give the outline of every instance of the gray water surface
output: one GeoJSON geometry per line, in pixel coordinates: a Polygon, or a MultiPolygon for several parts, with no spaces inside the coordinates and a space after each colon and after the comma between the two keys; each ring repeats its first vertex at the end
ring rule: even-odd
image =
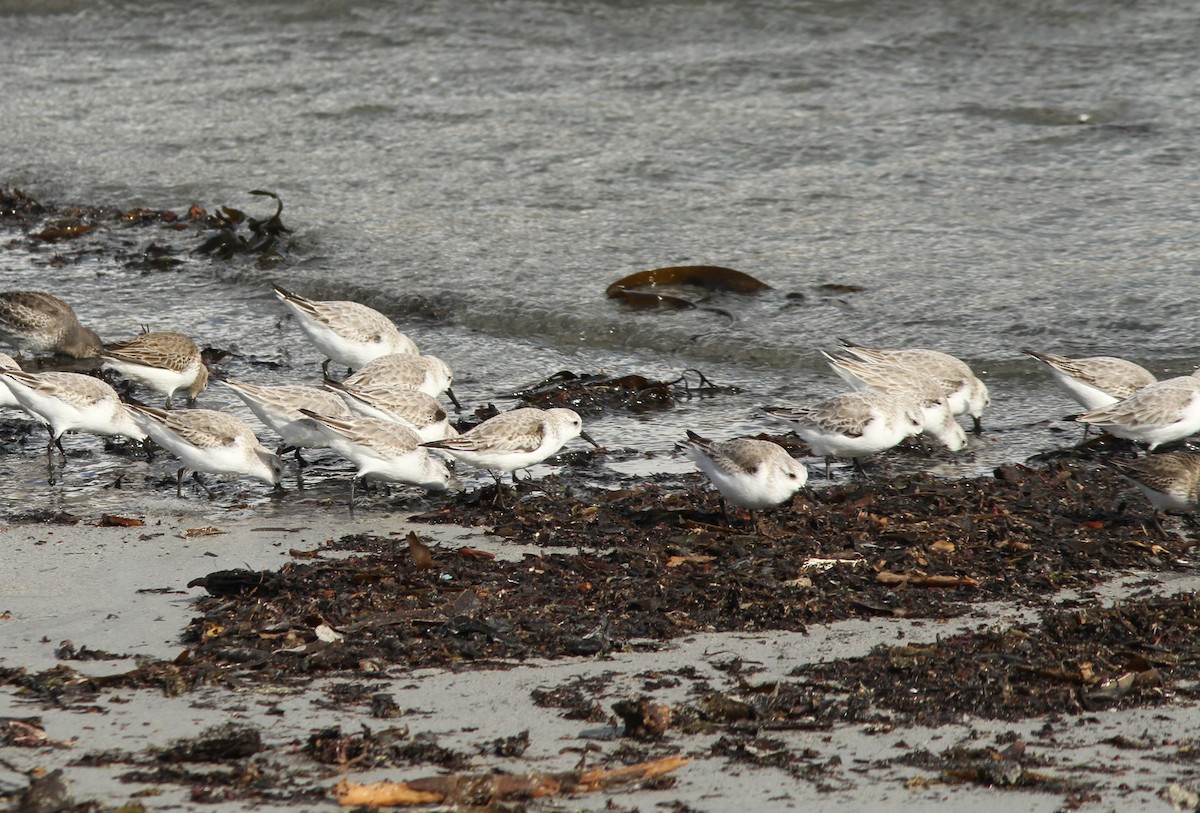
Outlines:
{"type": "MultiPolygon", "coordinates": [[[[934,347],[963,357],[986,379],[994,397],[985,434],[955,461],[932,464],[946,473],[969,473],[1075,441],[1056,421],[1075,409],[1019,349],[1125,356],[1167,376],[1196,367],[1198,197],[1195,98],[1200,28],[1192,3],[1007,2],[350,3],[233,3],[0,2],[0,184],[61,201],[184,210],[190,203],[270,211],[249,189],[277,191],[293,234],[286,265],[267,271],[192,256],[173,274],[143,275],[108,267],[47,268],[43,258],[0,253],[0,286],[53,288],[111,339],[130,335],[143,323],[190,332],[206,343],[280,361],[279,372],[233,368],[265,382],[317,379],[317,358],[269,295],[272,281],[319,298],[355,298],[379,308],[457,371],[460,395],[481,404],[563,368],[672,377],[690,366],[747,392],[649,416],[605,415],[592,428],[605,445],[649,450],[657,467],[689,467],[669,450],[686,427],[719,436],[777,428],[754,413],[761,403],[808,401],[843,389],[817,354],[843,336],[869,345],[934,347]],[[606,284],[635,271],[682,263],[740,268],[774,287],[758,296],[719,295],[713,311],[635,312],[603,296],[606,284]],[[828,294],[825,282],[863,290],[828,294]]],[[[232,408],[235,402],[213,388],[201,404],[232,408]]]]}

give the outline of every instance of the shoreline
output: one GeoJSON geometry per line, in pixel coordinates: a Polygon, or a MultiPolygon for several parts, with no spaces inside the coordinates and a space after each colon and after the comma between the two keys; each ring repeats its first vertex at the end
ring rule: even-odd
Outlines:
{"type": "MultiPolygon", "coordinates": [[[[406,583],[409,531],[430,548],[439,572],[458,580],[511,566],[515,574],[552,564],[568,573],[618,554],[631,542],[597,532],[594,544],[519,545],[509,530],[389,518],[395,527],[379,537],[381,517],[297,517],[294,523],[247,515],[217,517],[197,502],[192,511],[151,518],[141,527],[98,527],[99,515],[72,525],[14,524],[0,529],[6,566],[25,578],[6,581],[0,626],[13,644],[0,661],[8,685],[0,694],[0,717],[36,720],[50,740],[74,742],[70,747],[1,747],[0,798],[19,799],[26,770],[64,768],[69,794],[111,810],[131,802],[184,809],[332,810],[329,791],[342,775],[359,782],[485,771],[569,770],[578,763],[618,765],[679,752],[693,762],[650,787],[571,798],[575,807],[674,805],[693,810],[790,810],[799,805],[859,810],[948,809],[973,801],[997,810],[1052,810],[1096,803],[1148,804],[1175,781],[1196,782],[1195,770],[1180,761],[1192,741],[1177,734],[1198,720],[1187,683],[1152,702],[1002,719],[951,717],[933,726],[840,693],[828,677],[813,684],[798,669],[850,663],[883,647],[924,653],[935,641],[976,639],[999,630],[1031,628],[1053,607],[1099,608],[1200,586],[1193,565],[1157,571],[1114,569],[1073,589],[1006,601],[960,596],[961,609],[919,618],[887,613],[869,599],[849,618],[780,629],[696,631],[664,640],[636,637],[586,656],[457,656],[438,668],[410,667],[387,655],[348,669],[273,673],[235,640],[223,651],[221,673],[189,690],[184,683],[139,687],[119,677],[155,661],[196,666],[205,646],[179,638],[199,618],[256,606],[266,611],[282,598],[207,597],[188,581],[222,569],[281,572],[315,565],[346,574],[377,594],[380,567],[406,583]],[[260,733],[262,748],[250,757],[173,767],[158,756],[165,749],[210,738],[213,726],[232,723],[260,733]],[[661,738],[625,736],[614,703],[648,697],[673,709],[673,722],[661,738]],[[333,742],[371,756],[358,764],[327,763],[333,742]],[[14,666],[30,674],[51,669],[57,689],[12,678],[14,666]],[[461,547],[499,557],[471,559],[488,567],[462,569],[461,547]],[[62,640],[73,642],[67,658],[91,652],[129,657],[63,661],[62,640]],[[982,771],[996,761],[1013,772],[1008,781],[982,771]],[[210,524],[225,534],[188,535],[210,524]],[[103,586],[88,596],[76,584],[103,586]]],[[[671,503],[680,493],[668,488],[655,497],[689,532],[692,548],[673,555],[687,557],[764,555],[779,543],[709,528],[713,499],[693,509],[671,503]]],[[[305,633],[267,646],[284,663],[323,657],[318,638],[305,633]]],[[[827,492],[833,506],[853,504],[852,493],[890,493],[885,482],[827,492]]],[[[502,617],[480,581],[478,623],[493,624],[502,617]]],[[[333,625],[347,647],[371,626],[333,625]]],[[[545,510],[536,491],[509,512],[519,520],[528,504],[545,510]]],[[[644,494],[619,498],[613,513],[640,514],[621,500],[650,499],[644,494]]],[[[541,484],[551,492],[560,485],[552,476],[541,484]]],[[[553,797],[531,809],[555,809],[553,797]]],[[[846,576],[863,566],[842,564],[846,576]]]]}
{"type": "MultiPolygon", "coordinates": [[[[69,439],[66,477],[49,487],[38,428],[2,420],[14,500],[0,532],[0,629],[10,644],[0,658],[0,797],[16,804],[46,771],[61,769],[76,809],[281,809],[332,809],[331,788],[344,775],[358,782],[468,773],[614,767],[682,753],[693,762],[646,787],[566,800],[573,807],[790,810],[802,806],[873,811],[985,806],[1014,811],[1163,803],[1156,796],[1174,784],[1200,781],[1187,755],[1200,744],[1177,734],[1198,722],[1186,627],[1200,615],[1185,596],[1198,586],[1191,523],[1173,522],[1162,536],[1150,507],[1095,458],[1120,447],[1071,446],[991,467],[987,448],[1013,426],[986,432],[965,460],[903,448],[869,479],[819,478],[786,508],[726,526],[706,479],[663,450],[613,443],[606,453],[566,450],[499,510],[478,490],[435,498],[376,493],[351,514],[344,505],[346,466],[321,453],[278,503],[254,482],[223,482],[212,504],[192,491],[180,502],[162,457],[147,465],[137,452],[102,451],[96,439],[69,439]],[[671,710],[665,731],[638,731],[641,702],[671,710]],[[213,740],[228,735],[244,751],[214,755],[213,740]],[[986,475],[934,476],[982,468],[986,475]]],[[[112,254],[116,209],[72,211],[78,256],[112,254]]],[[[183,222],[204,223],[204,215],[135,210],[124,219],[184,248],[183,222]]],[[[233,363],[282,376],[299,368],[284,353],[279,358],[237,357],[233,363]]],[[[12,219],[31,246],[45,210],[12,219]]],[[[623,419],[637,409],[621,401],[600,404],[598,417],[623,419]]],[[[175,268],[169,251],[143,274],[175,268]]],[[[796,454],[806,453],[794,440],[773,434],[796,454]]],[[[559,809],[553,797],[529,808],[559,809]]]]}

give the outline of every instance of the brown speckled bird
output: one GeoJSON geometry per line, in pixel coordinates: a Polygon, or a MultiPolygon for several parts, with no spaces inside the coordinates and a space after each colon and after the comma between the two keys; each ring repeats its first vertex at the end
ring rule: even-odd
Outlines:
{"type": "Polygon", "coordinates": [[[0,337],[23,353],[27,350],[41,352],[48,351],[77,358],[92,358],[102,349],[102,341],[95,332],[81,325],[71,307],[61,299],[43,292],[29,291],[0,291],[0,337]]]}

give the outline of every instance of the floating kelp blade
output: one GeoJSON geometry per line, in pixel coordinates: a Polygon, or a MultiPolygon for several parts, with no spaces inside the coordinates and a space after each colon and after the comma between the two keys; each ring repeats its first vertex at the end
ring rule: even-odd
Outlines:
{"type": "Polygon", "coordinates": [[[743,272],[720,266],[697,265],[665,267],[636,273],[625,277],[611,284],[606,290],[607,297],[623,297],[628,290],[663,285],[700,287],[708,290],[741,293],[754,293],[771,288],[767,284],[743,272]]]}

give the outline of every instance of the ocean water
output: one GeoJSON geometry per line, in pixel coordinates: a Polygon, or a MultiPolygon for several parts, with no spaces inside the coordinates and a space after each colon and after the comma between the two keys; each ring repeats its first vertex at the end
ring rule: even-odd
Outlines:
{"type": "MultiPolygon", "coordinates": [[[[970,474],[1077,441],[1078,430],[1059,420],[1076,409],[1020,349],[1127,356],[1162,376],[1188,373],[1200,363],[1197,334],[1200,203],[1194,96],[1200,32],[1191,3],[1053,2],[510,2],[0,2],[0,185],[59,202],[174,209],[228,205],[265,215],[272,210],[252,189],[278,192],[291,233],[285,263],[268,269],[192,254],[173,272],[143,273],[85,256],[59,267],[16,246],[0,252],[0,288],[48,288],[68,299],[107,339],[130,336],[143,324],[189,332],[203,344],[237,350],[226,373],[266,383],[319,380],[319,358],[269,294],[272,281],[317,298],[353,298],[378,308],[457,371],[456,393],[470,406],[505,400],[513,390],[563,369],[673,377],[692,367],[742,393],[688,401],[659,413],[612,412],[589,418],[589,431],[614,452],[608,465],[625,476],[691,467],[671,449],[687,428],[718,437],[782,429],[755,411],[761,404],[807,402],[844,389],[819,356],[843,337],[878,347],[934,347],[962,357],[986,380],[993,396],[984,431],[959,455],[935,454],[926,466],[950,475],[970,474]],[[638,312],[604,295],[606,285],[635,271],[686,263],[738,268],[773,286],[757,295],[715,294],[710,309],[638,312]]],[[[47,477],[31,445],[5,455],[7,486],[37,493],[47,477]]],[[[115,466],[84,437],[72,470],[88,499],[109,499],[86,485],[115,466]]],[[[200,399],[204,406],[238,408],[235,398],[215,386],[200,399]]]]}

